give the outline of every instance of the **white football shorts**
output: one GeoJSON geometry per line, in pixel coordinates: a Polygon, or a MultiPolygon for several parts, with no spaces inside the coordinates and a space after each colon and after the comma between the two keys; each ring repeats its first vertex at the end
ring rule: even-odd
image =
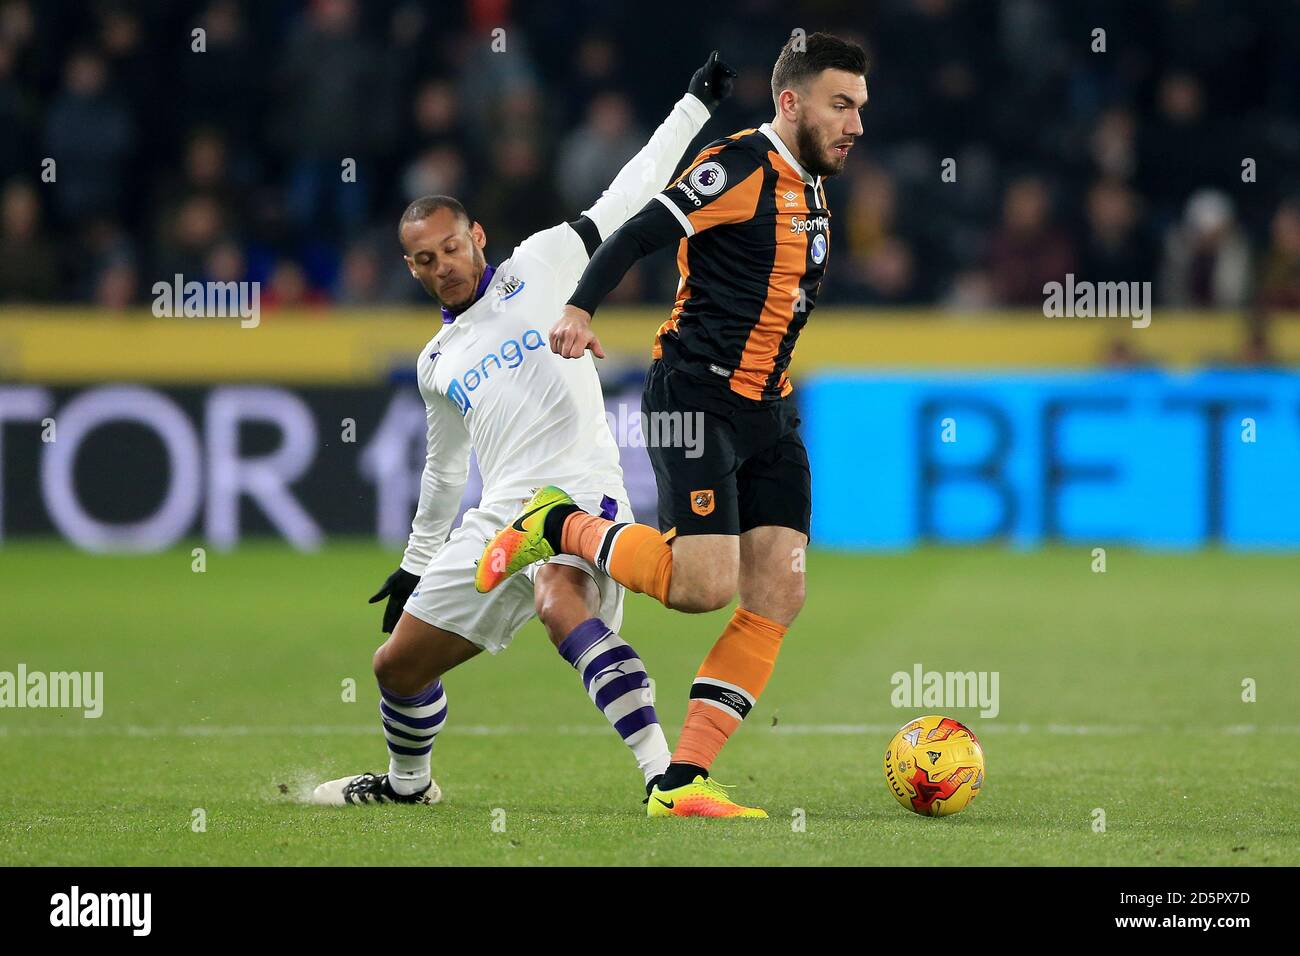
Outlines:
{"type": "MultiPolygon", "coordinates": [[[[520,628],[534,616],[534,579],[543,562],[534,563],[484,595],[475,590],[476,565],[491,537],[518,515],[523,501],[515,501],[470,509],[429,563],[404,609],[418,619],[458,635],[494,655],[507,647],[520,628]]],[[[585,559],[561,553],[546,561],[581,568],[594,579],[601,599],[597,616],[616,632],[621,625],[624,588],[585,559]]],[[[601,514],[604,501],[612,500],[617,509],[613,517],[606,508],[604,515],[620,522],[635,521],[622,489],[617,489],[622,497],[615,499],[600,495],[574,495],[575,504],[592,514],[601,514]]]]}

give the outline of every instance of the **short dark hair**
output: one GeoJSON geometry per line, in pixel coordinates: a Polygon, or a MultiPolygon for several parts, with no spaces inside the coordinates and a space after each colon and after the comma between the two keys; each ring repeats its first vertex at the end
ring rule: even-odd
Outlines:
{"type": "Polygon", "coordinates": [[[793,33],[780,51],[773,70],[771,81],[773,99],[779,106],[779,97],[782,90],[795,87],[804,88],[807,82],[827,69],[837,69],[865,76],[867,69],[867,58],[863,47],[827,33],[818,32],[805,36],[801,33],[793,33]]]}
{"type": "Polygon", "coordinates": [[[399,222],[399,239],[402,227],[407,223],[425,220],[435,212],[441,209],[450,210],[468,225],[474,221],[469,215],[461,202],[454,197],[443,195],[426,195],[416,199],[409,204],[403,213],[399,222]]]}

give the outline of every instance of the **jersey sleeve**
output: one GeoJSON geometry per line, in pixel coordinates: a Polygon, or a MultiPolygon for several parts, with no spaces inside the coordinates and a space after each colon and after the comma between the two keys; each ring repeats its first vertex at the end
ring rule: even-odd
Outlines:
{"type": "Polygon", "coordinates": [[[420,388],[426,406],[427,436],[426,458],[421,480],[419,498],[407,546],[400,566],[411,573],[420,575],[448,537],[468,480],[470,441],[461,413],[449,399],[428,389],[422,381],[420,388]]]}
{"type": "Polygon", "coordinates": [[[755,215],[764,177],[764,168],[758,155],[732,141],[706,147],[668,188],[653,197],[670,211],[687,237],[719,225],[746,221],[755,215]]]}
{"type": "Polygon", "coordinates": [[[645,144],[620,170],[596,202],[575,221],[558,225],[531,236],[521,244],[520,250],[554,271],[561,302],[568,296],[596,248],[645,205],[670,178],[692,140],[709,118],[709,110],[689,92],[681,98],[645,144]]]}
{"type": "Polygon", "coordinates": [[[670,179],[691,142],[709,119],[709,110],[693,95],[688,93],[681,98],[639,152],[623,167],[600,197],[582,216],[595,225],[601,239],[607,238],[643,207],[670,179]]]}

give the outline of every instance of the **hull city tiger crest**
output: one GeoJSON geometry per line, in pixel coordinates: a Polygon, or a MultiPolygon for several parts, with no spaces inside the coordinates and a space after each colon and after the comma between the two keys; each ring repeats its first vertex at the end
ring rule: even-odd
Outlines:
{"type": "Polygon", "coordinates": [[[715,499],[713,490],[697,490],[691,492],[691,507],[693,512],[700,516],[707,516],[713,512],[715,505],[715,499]]]}

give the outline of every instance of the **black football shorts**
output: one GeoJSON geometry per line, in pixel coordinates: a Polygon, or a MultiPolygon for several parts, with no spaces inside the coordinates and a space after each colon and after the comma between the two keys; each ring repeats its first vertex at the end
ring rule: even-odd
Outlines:
{"type": "Polygon", "coordinates": [[[714,534],[737,535],[759,526],[782,526],[809,534],[811,509],[811,480],[807,452],[798,431],[800,421],[795,404],[789,397],[762,403],[731,392],[724,380],[706,381],[656,359],[648,370],[642,402],[643,430],[658,489],[658,521],[661,531],[675,528],[678,535],[714,534]]]}

